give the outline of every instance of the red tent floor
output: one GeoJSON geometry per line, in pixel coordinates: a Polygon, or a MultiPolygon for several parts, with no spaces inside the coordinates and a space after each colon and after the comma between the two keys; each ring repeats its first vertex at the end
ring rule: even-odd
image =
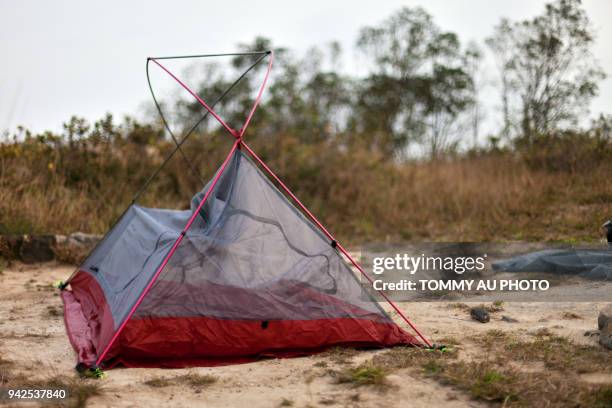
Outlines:
{"type": "MultiPolygon", "coordinates": [[[[255,320],[221,319],[206,317],[134,317],[127,324],[105,359],[102,367],[109,368],[119,365],[130,367],[167,367],[214,366],[249,362],[264,358],[279,358],[301,356],[317,353],[333,346],[348,346],[362,348],[376,348],[403,345],[418,345],[418,341],[394,323],[354,318],[342,318],[299,320],[255,320]]],[[[64,290],[61,295],[64,305],[66,327],[70,341],[78,356],[78,361],[90,365],[94,364],[100,348],[105,345],[114,333],[111,314],[101,289],[95,279],[82,271],[72,282],[73,291],[64,290]]]]}

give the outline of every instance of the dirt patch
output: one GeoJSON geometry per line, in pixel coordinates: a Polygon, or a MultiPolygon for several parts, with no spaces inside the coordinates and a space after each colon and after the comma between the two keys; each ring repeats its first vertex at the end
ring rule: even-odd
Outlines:
{"type": "Polygon", "coordinates": [[[594,406],[609,397],[611,354],[597,344],[597,337],[584,337],[584,331],[596,328],[598,313],[604,304],[590,303],[558,303],[553,306],[541,303],[507,303],[502,305],[486,304],[485,307],[503,307],[503,314],[516,318],[520,322],[511,324],[501,320],[501,313],[493,312],[489,323],[483,324],[470,320],[468,309],[482,302],[466,302],[464,307],[454,307],[449,303],[400,303],[399,307],[436,343],[451,346],[448,352],[431,352],[414,348],[369,351],[335,348],[314,356],[302,358],[265,360],[248,364],[218,367],[168,370],[160,369],[111,369],[103,380],[81,379],[74,373],[75,357],[66,335],[62,319],[62,306],[57,292],[49,289],[54,281],[65,279],[72,271],[72,267],[49,263],[40,265],[12,264],[0,276],[0,315],[8,318],[0,320],[0,380],[4,384],[17,384],[25,378],[44,384],[57,380],[74,391],[73,405],[125,407],[133,406],[276,407],[340,406],[355,407],[404,406],[427,407],[435,406],[470,407],[497,405],[519,405],[529,398],[538,398],[537,387],[557,387],[561,396],[575,392],[578,398],[564,402],[547,393],[551,406],[578,405],[594,406]],[[578,314],[582,319],[561,319],[565,312],[578,314]],[[576,383],[568,386],[566,377],[576,383]],[[552,386],[541,382],[548,380],[552,386]]]}

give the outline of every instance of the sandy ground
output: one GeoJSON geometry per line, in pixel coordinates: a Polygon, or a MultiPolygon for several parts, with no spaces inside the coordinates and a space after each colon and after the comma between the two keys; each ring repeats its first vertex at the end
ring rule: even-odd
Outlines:
{"type": "MultiPolygon", "coordinates": [[[[294,407],[340,406],[359,407],[475,407],[484,405],[474,401],[461,392],[427,379],[413,370],[406,369],[395,372],[387,377],[395,386],[382,394],[375,389],[338,384],[329,376],[323,374],[325,370],[343,368],[347,363],[338,361],[332,356],[323,354],[309,357],[279,360],[268,360],[247,364],[221,367],[174,370],[150,369],[117,369],[108,371],[103,383],[104,394],[89,400],[88,406],[115,407],[169,406],[240,407],[256,408],[281,406],[283,399],[291,400],[294,407]],[[189,372],[213,375],[219,379],[215,383],[199,389],[184,385],[155,388],[143,383],[155,377],[172,378],[189,372]]],[[[13,265],[0,274],[0,353],[4,358],[12,360],[18,368],[25,370],[34,367],[40,372],[74,375],[75,356],[66,336],[61,311],[61,300],[51,285],[54,281],[67,278],[73,268],[52,263],[32,266],[13,265]],[[49,309],[55,309],[59,312],[55,317],[49,309]]],[[[585,337],[583,332],[597,328],[597,315],[603,303],[506,303],[503,314],[517,319],[519,323],[508,323],[500,320],[500,315],[495,315],[487,325],[469,319],[465,312],[444,302],[428,303],[399,303],[400,308],[434,341],[450,337],[461,340],[460,349],[465,358],[478,358],[478,348],[465,339],[467,334],[473,335],[493,329],[497,329],[523,335],[544,328],[580,343],[595,344],[597,338],[585,337]],[[578,316],[568,318],[567,311],[578,316]]],[[[350,358],[349,364],[367,360],[380,351],[362,351],[350,358]]],[[[591,375],[584,380],[612,382],[612,378],[591,375]]]]}

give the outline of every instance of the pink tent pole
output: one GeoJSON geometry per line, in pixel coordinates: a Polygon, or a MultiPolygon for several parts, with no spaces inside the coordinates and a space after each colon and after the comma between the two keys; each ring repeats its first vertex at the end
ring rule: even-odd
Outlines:
{"type": "Polygon", "coordinates": [[[154,58],[149,59],[161,68],[169,75],[197,100],[230,134],[239,139],[243,136],[260,102],[267,82],[272,69],[274,59],[274,55],[273,51],[269,51],[270,56],[265,76],[252,107],[244,123],[239,131],[237,131],[232,128],[198,95],[167,68],[154,58]]]}
{"type": "MultiPolygon", "coordinates": [[[[336,246],[350,261],[371,284],[373,283],[372,279],[368,276],[362,268],[353,258],[344,247],[339,244],[332,235],[305,206],[289,189],[280,179],[265,163],[243,140],[241,144],[249,153],[267,172],[281,187],[298,205],[321,230],[331,241],[336,243],[336,246]]],[[[382,296],[403,319],[414,331],[428,347],[432,347],[431,343],[392,301],[387,296],[384,292],[378,290],[377,292],[382,296]]]]}
{"type": "Polygon", "coordinates": [[[271,71],[274,59],[274,51],[270,51],[270,56],[268,64],[266,73],[263,81],[261,85],[257,96],[251,110],[240,131],[238,137],[242,138],[249,124],[256,109],[260,102],[263,92],[271,71]]]}
{"type": "Polygon", "coordinates": [[[182,241],[186,233],[194,221],[201,208],[209,197],[238,146],[241,140],[237,139],[234,143],[229,153],[213,180],[210,187],[206,192],[203,198],[196,209],[192,214],[184,228],[160,266],[132,308],[129,314],[115,333],[106,347],[96,361],[96,365],[99,366],[110,349],[117,339],[124,328],[135,312],[138,307],[142,302],[144,298],[151,288],[175,252],[177,248],[182,241]]]}

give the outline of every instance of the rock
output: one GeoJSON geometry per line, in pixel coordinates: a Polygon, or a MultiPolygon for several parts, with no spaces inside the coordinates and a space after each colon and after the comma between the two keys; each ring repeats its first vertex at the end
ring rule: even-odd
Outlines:
{"type": "Polygon", "coordinates": [[[612,325],[612,304],[608,304],[610,305],[605,306],[600,312],[598,319],[598,327],[601,331],[607,325],[612,325]]]}
{"type": "Polygon", "coordinates": [[[481,307],[474,307],[470,309],[470,315],[473,319],[478,321],[482,323],[488,323],[490,320],[490,316],[488,312],[485,308],[481,307]]]}
{"type": "Polygon", "coordinates": [[[501,320],[505,322],[512,323],[518,323],[518,320],[508,316],[506,316],[505,315],[501,317],[501,320]]]}
{"type": "Polygon", "coordinates": [[[599,343],[603,346],[610,350],[612,350],[612,322],[609,322],[601,331],[599,338],[599,343]]]}
{"type": "Polygon", "coordinates": [[[61,235],[8,235],[0,236],[0,256],[8,260],[19,260],[28,264],[40,262],[47,262],[56,259],[60,261],[72,263],[79,263],[91,250],[102,237],[98,235],[79,233],[75,233],[67,236],[61,235]]]}
{"type": "Polygon", "coordinates": [[[19,250],[19,259],[28,264],[40,262],[47,262],[52,260],[56,257],[52,249],[55,242],[55,237],[52,235],[37,235],[33,236],[29,235],[24,235],[19,250]]]}
{"type": "Polygon", "coordinates": [[[0,255],[4,258],[8,260],[19,259],[19,250],[23,241],[23,236],[19,235],[5,235],[0,237],[0,255]]]}
{"type": "Polygon", "coordinates": [[[78,232],[67,236],[57,236],[56,243],[54,250],[57,261],[64,262],[71,264],[80,264],[94,247],[101,238],[101,235],[87,234],[78,232]]]}

